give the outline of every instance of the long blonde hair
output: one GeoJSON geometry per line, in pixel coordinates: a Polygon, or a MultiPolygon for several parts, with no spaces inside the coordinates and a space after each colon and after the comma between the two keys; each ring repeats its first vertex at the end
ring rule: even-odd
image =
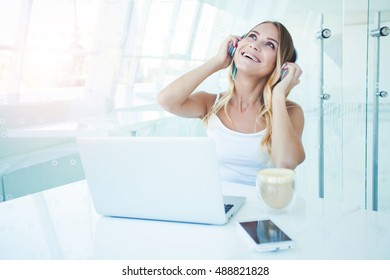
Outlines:
{"type": "MultiPolygon", "coordinates": [[[[270,155],[271,151],[272,117],[273,114],[272,109],[272,91],[275,85],[279,82],[282,65],[286,62],[295,62],[296,58],[296,53],[294,47],[292,38],[289,32],[282,23],[275,21],[265,21],[255,26],[254,28],[262,24],[271,23],[278,29],[279,37],[279,48],[278,48],[276,64],[274,70],[271,74],[264,88],[263,93],[260,97],[261,105],[256,121],[263,120],[266,125],[266,131],[260,143],[261,147],[266,149],[267,153],[270,155]]],[[[231,120],[227,111],[227,105],[235,93],[235,81],[233,75],[233,71],[235,67],[234,60],[230,66],[228,72],[228,78],[229,82],[227,92],[215,103],[207,114],[203,119],[206,125],[213,114],[216,114],[222,107],[229,120],[231,120]]]]}

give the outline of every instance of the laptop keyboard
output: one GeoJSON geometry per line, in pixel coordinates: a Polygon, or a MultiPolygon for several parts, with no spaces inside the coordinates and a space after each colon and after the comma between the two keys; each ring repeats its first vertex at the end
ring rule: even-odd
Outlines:
{"type": "Polygon", "coordinates": [[[226,213],[235,205],[231,204],[224,204],[225,209],[225,213],[226,213]]]}

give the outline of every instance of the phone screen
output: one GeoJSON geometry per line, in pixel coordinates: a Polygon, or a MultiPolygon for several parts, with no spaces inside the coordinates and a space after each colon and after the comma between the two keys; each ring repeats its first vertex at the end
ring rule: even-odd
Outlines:
{"type": "Polygon", "coordinates": [[[273,243],[278,242],[291,241],[290,237],[285,234],[281,229],[270,220],[257,220],[259,221],[240,222],[240,224],[253,240],[256,244],[261,245],[259,244],[273,243]]]}

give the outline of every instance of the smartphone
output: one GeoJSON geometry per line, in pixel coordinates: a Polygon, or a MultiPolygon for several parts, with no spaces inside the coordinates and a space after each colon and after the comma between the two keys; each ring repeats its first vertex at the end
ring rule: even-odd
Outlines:
{"type": "Polygon", "coordinates": [[[246,238],[257,251],[275,251],[283,249],[287,249],[291,248],[295,246],[295,242],[273,222],[269,218],[264,220],[248,221],[238,222],[238,226],[246,238]]]}

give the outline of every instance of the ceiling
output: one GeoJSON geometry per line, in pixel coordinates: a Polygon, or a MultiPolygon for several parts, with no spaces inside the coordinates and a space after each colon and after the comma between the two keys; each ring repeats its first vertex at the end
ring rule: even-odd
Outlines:
{"type": "Polygon", "coordinates": [[[305,22],[304,18],[311,15],[322,14],[328,18],[336,16],[342,19],[344,25],[366,24],[367,20],[367,12],[370,8],[370,18],[378,11],[382,11],[382,21],[390,21],[390,0],[384,0],[319,0],[315,1],[309,0],[225,0],[202,0],[221,9],[226,10],[233,14],[237,14],[237,11],[246,11],[241,15],[244,17],[255,17],[260,20],[265,19],[282,19],[300,17],[298,22],[305,22]]]}

